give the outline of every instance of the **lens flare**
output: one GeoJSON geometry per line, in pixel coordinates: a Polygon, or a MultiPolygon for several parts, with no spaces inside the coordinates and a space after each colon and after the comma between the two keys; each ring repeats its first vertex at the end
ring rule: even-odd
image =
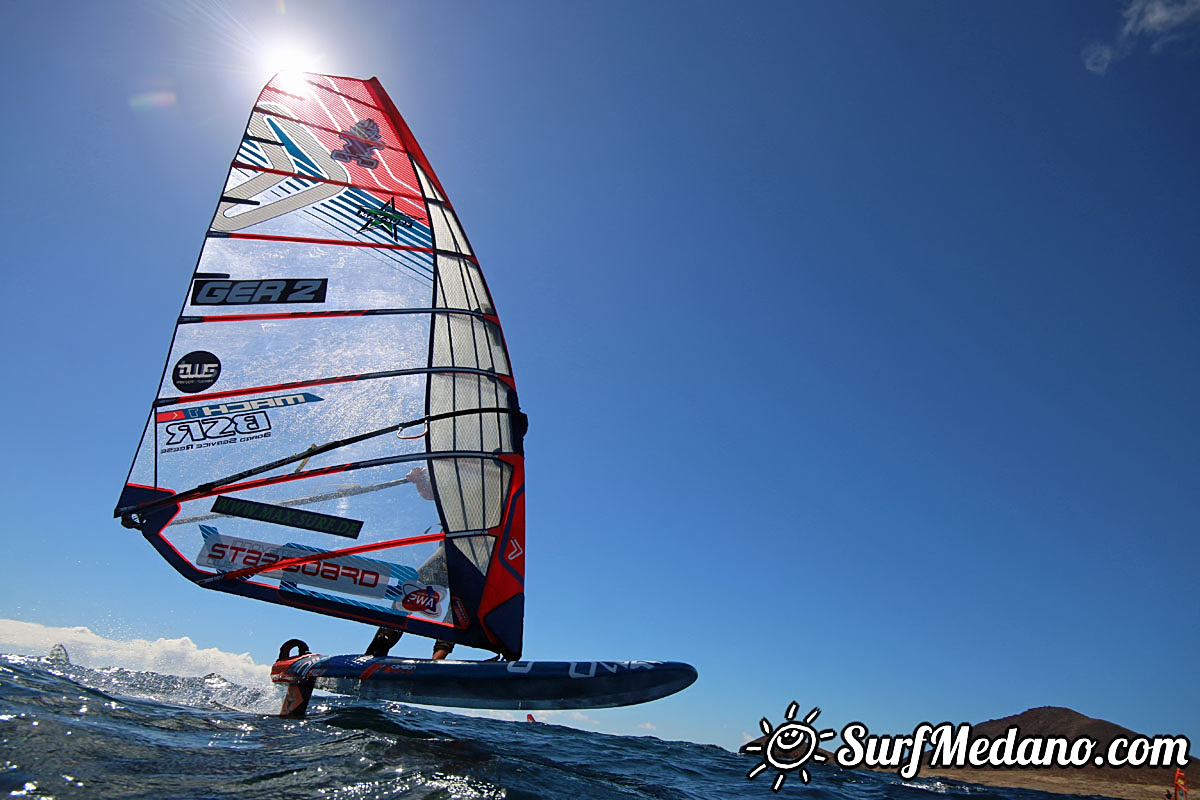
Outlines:
{"type": "Polygon", "coordinates": [[[174,105],[178,99],[173,91],[165,90],[161,91],[152,91],[140,93],[132,96],[129,100],[130,107],[135,110],[144,110],[168,107],[174,105]]]}

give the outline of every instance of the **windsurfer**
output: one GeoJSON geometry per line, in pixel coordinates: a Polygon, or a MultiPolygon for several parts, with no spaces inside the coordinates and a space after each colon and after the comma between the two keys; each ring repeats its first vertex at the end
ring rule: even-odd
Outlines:
{"type": "MultiPolygon", "coordinates": [[[[403,631],[380,625],[366,651],[366,655],[374,657],[386,657],[391,649],[403,635],[403,631]]],[[[428,583],[446,583],[446,567],[444,555],[437,550],[418,570],[419,579],[428,583]]],[[[414,486],[421,497],[426,500],[434,501],[434,495],[430,479],[424,466],[416,466],[404,476],[414,486]]],[[[432,656],[432,660],[443,660],[453,651],[454,643],[447,640],[439,639],[435,641],[432,656]]]]}
{"type": "Polygon", "coordinates": [[[434,495],[430,479],[425,468],[421,466],[417,466],[410,470],[405,477],[416,489],[419,495],[422,499],[430,501],[434,500],[434,495]]]}

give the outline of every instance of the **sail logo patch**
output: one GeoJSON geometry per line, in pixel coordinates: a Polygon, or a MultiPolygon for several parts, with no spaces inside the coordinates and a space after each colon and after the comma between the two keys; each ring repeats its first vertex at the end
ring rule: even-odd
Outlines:
{"type": "Polygon", "coordinates": [[[287,395],[279,395],[242,401],[206,405],[160,412],[156,414],[156,422],[161,423],[191,419],[206,419],[211,417],[246,413],[260,410],[287,407],[315,402],[319,402],[324,399],[312,393],[301,392],[287,395]]]}
{"type": "Polygon", "coordinates": [[[258,411],[253,413],[222,416],[201,420],[192,420],[167,424],[164,429],[167,439],[166,446],[176,446],[188,441],[200,443],[242,435],[246,441],[252,434],[256,439],[258,434],[265,434],[260,438],[266,438],[272,428],[266,412],[258,411]]]}
{"type": "Polygon", "coordinates": [[[464,605],[460,599],[452,596],[451,607],[454,626],[458,629],[466,629],[470,623],[470,616],[467,612],[464,605]]]}
{"type": "MultiPolygon", "coordinates": [[[[316,560],[279,569],[260,572],[254,579],[270,578],[318,587],[339,592],[376,597],[384,597],[391,575],[390,566],[383,562],[349,556],[316,560]]],[[[224,571],[252,567],[268,566],[288,559],[315,555],[316,551],[288,545],[280,545],[223,535],[211,526],[200,525],[204,541],[196,560],[196,564],[224,571]]]]}
{"type": "Polygon", "coordinates": [[[360,520],[355,520],[306,510],[275,505],[221,495],[214,501],[211,510],[215,513],[346,537],[354,539],[358,537],[364,523],[360,520]]]}
{"type": "Polygon", "coordinates": [[[379,166],[380,161],[373,157],[373,151],[385,147],[378,125],[374,120],[369,118],[357,122],[347,130],[337,134],[346,141],[342,148],[331,152],[332,158],[338,161],[349,163],[354,162],[365,168],[374,169],[379,166]]]}
{"type": "Polygon", "coordinates": [[[173,368],[171,375],[174,386],[180,391],[188,394],[201,392],[211,387],[218,380],[221,370],[221,363],[215,355],[206,351],[194,351],[182,357],[173,368]]]}
{"type": "Polygon", "coordinates": [[[514,560],[522,555],[524,551],[519,542],[515,539],[511,539],[509,543],[510,547],[506,557],[510,561],[514,560]]]}
{"type": "Polygon", "coordinates": [[[437,617],[441,616],[440,603],[445,594],[445,590],[441,587],[437,587],[410,582],[404,582],[401,587],[403,594],[399,601],[399,607],[411,612],[415,612],[437,617]]]}
{"type": "Polygon", "coordinates": [[[299,279],[225,280],[215,279],[195,279],[190,301],[194,305],[213,305],[218,306],[305,303],[325,303],[328,279],[323,278],[299,279]]]}
{"type": "Polygon", "coordinates": [[[397,210],[394,197],[387,202],[376,208],[361,205],[356,212],[357,216],[366,220],[357,232],[365,232],[378,226],[390,234],[393,240],[398,240],[397,226],[412,228],[415,220],[409,215],[397,210]]]}

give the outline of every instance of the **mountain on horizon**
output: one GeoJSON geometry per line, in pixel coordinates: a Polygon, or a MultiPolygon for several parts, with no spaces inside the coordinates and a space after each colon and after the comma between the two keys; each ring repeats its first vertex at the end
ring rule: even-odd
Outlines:
{"type": "MultiPolygon", "coordinates": [[[[972,737],[1002,738],[1010,727],[1016,726],[1021,737],[1062,737],[1070,740],[1086,736],[1097,743],[1096,752],[1103,753],[1113,739],[1120,737],[1129,739],[1146,735],[1109,721],[1090,717],[1067,707],[1045,706],[1029,709],[1019,714],[972,724],[972,737]]],[[[1158,784],[1169,783],[1176,767],[1099,767],[1089,765],[1083,768],[1106,772],[1121,772],[1122,781],[1145,784],[1158,784]]],[[[1189,754],[1188,762],[1184,770],[1191,785],[1200,784],[1200,762],[1189,754]]],[[[1038,772],[1073,771],[1081,768],[1071,767],[1038,768],[1038,772]]],[[[1028,767],[1009,767],[989,768],[997,771],[1028,770],[1028,767]]],[[[928,764],[931,755],[927,750],[922,762],[928,764]]]]}

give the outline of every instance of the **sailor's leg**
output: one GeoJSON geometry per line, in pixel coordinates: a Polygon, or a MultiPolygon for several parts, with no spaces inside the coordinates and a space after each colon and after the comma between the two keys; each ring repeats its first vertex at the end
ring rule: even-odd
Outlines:
{"type": "Polygon", "coordinates": [[[433,660],[444,660],[452,651],[454,647],[454,643],[450,641],[440,639],[435,641],[432,657],[433,660]]]}
{"type": "Polygon", "coordinates": [[[396,644],[404,633],[402,631],[380,626],[366,651],[366,655],[377,657],[386,657],[392,646],[396,644]]]}

